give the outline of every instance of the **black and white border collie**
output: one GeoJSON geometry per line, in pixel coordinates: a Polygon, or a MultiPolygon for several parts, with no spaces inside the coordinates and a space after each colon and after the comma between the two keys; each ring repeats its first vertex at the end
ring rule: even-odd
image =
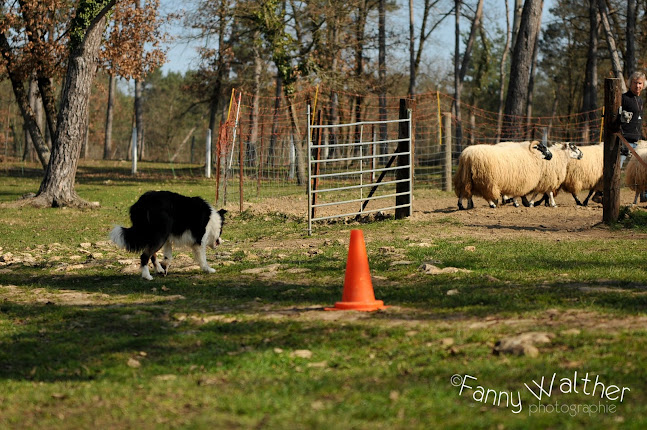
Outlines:
{"type": "Polygon", "coordinates": [[[172,258],[172,245],[191,247],[195,260],[205,272],[214,273],[215,269],[211,268],[206,259],[206,246],[214,248],[222,242],[221,236],[226,210],[222,209],[217,211],[201,197],[189,197],[167,191],[149,191],[142,195],[137,202],[130,207],[130,217],[133,227],[127,228],[118,225],[110,232],[110,239],[118,246],[132,252],[142,252],[140,259],[141,277],[148,280],[154,279],[149,272],[148,263],[150,259],[157,273],[166,275],[172,258]],[[163,261],[158,261],[156,254],[161,248],[163,252],[163,261]]]}

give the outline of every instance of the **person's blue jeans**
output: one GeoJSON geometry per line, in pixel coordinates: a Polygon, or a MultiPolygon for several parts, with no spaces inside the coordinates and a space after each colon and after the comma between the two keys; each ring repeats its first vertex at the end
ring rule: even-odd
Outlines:
{"type": "MultiPolygon", "coordinates": [[[[622,168],[626,159],[629,157],[621,154],[620,161],[620,168],[622,168]]],[[[633,149],[634,147],[634,150],[637,146],[637,142],[629,142],[633,149]]],[[[622,146],[624,146],[624,143],[621,143],[622,146]]]]}

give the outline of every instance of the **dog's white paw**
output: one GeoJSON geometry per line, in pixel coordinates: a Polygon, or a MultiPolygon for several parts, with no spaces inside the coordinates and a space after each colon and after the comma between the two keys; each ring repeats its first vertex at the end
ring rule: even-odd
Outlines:
{"type": "Polygon", "coordinates": [[[215,273],[216,271],[215,269],[210,267],[206,267],[205,269],[204,267],[204,271],[210,273],[215,273]]]}
{"type": "Polygon", "coordinates": [[[148,266],[144,266],[143,268],[142,266],[141,274],[142,278],[148,280],[153,280],[153,278],[150,274],[148,266]]]}
{"type": "Polygon", "coordinates": [[[156,266],[156,271],[157,273],[162,275],[165,276],[167,275],[168,266],[165,266],[159,263],[157,263],[156,266]]]}

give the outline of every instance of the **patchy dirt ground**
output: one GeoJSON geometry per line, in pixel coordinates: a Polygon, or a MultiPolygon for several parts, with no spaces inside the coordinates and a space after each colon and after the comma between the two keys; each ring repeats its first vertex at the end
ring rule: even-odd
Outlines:
{"type": "MultiPolygon", "coordinates": [[[[457,198],[421,198],[414,201],[415,209],[412,219],[422,221],[429,219],[448,217],[460,222],[462,232],[468,231],[471,236],[483,238],[513,237],[517,236],[553,239],[568,239],[572,240],[616,237],[624,232],[611,231],[602,223],[603,205],[590,201],[587,207],[577,206],[570,194],[560,193],[556,198],[557,207],[540,206],[531,208],[523,207],[515,208],[511,203],[492,210],[482,198],[474,198],[475,208],[470,210],[457,210],[457,198]]],[[[630,204],[633,200],[633,192],[627,188],[621,192],[621,205],[630,204]]],[[[579,198],[584,199],[586,194],[579,198]]]]}
{"type": "MultiPolygon", "coordinates": [[[[456,197],[452,194],[426,190],[415,190],[414,194],[413,213],[410,219],[415,222],[434,221],[446,221],[444,230],[436,234],[445,235],[467,234],[481,238],[497,238],[528,237],[561,240],[587,240],[599,238],[630,237],[647,237],[647,235],[632,231],[612,230],[602,223],[603,205],[590,201],[587,207],[577,206],[570,194],[560,193],[556,198],[557,208],[541,206],[531,208],[521,207],[515,208],[511,203],[491,210],[483,198],[474,198],[475,208],[470,210],[458,210],[456,197]]],[[[285,198],[267,199],[260,203],[252,204],[245,208],[255,213],[279,212],[298,217],[305,217],[304,212],[306,205],[305,197],[298,198],[285,198]]],[[[622,188],[620,206],[627,206],[633,202],[634,192],[627,188],[622,188]]],[[[640,203],[636,207],[647,211],[647,204],[640,203]]],[[[587,193],[582,193],[579,197],[583,201],[587,193]]],[[[231,207],[235,212],[239,209],[231,207]]]]}

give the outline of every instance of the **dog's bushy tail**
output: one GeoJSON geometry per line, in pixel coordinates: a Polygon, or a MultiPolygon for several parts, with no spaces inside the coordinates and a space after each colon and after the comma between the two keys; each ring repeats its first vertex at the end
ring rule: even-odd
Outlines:
{"type": "Polygon", "coordinates": [[[138,234],[134,227],[126,228],[121,226],[117,226],[110,232],[109,239],[119,247],[131,252],[135,252],[142,251],[146,246],[146,242],[142,239],[142,235],[138,234]]]}

